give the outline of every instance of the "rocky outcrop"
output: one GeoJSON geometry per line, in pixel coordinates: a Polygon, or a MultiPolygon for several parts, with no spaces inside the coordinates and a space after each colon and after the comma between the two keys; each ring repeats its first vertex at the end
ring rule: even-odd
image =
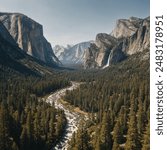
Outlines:
{"type": "Polygon", "coordinates": [[[116,26],[112,32],[111,31],[111,35],[115,37],[116,38],[124,38],[132,36],[137,30],[140,26],[142,22],[142,19],[134,17],[130,17],[129,19],[121,19],[117,20],[116,25],[116,26]]]}
{"type": "Polygon", "coordinates": [[[96,44],[98,51],[97,55],[96,53],[97,57],[96,56],[95,60],[100,67],[105,65],[107,63],[107,59],[109,56],[111,50],[117,43],[118,42],[117,39],[109,35],[104,33],[101,33],[97,35],[96,38],[95,44],[96,44]]]}
{"type": "Polygon", "coordinates": [[[90,45],[93,41],[87,41],[89,42],[85,42],[79,43],[75,45],[67,45],[67,47],[65,47],[57,45],[53,48],[54,52],[54,53],[57,57],[62,63],[62,64],[66,65],[70,65],[83,64],[83,63],[85,59],[85,51],[90,45]]]}
{"type": "Polygon", "coordinates": [[[129,19],[124,19],[118,20],[116,28],[113,31],[110,35],[102,33],[97,35],[96,39],[95,44],[90,46],[86,51],[86,56],[84,66],[86,68],[104,68],[108,66],[112,63],[117,63],[125,59],[130,55],[140,52],[144,51],[145,49],[149,49],[150,43],[150,21],[149,17],[144,19],[141,19],[132,17],[128,20],[129,19]]]}
{"type": "Polygon", "coordinates": [[[108,61],[108,59],[110,56],[111,51],[115,46],[116,45],[118,44],[118,40],[114,37],[108,34],[104,33],[100,33],[98,34],[97,34],[96,38],[95,43],[91,44],[89,48],[86,51],[84,66],[84,68],[97,68],[102,67],[106,65],[108,61]]]}
{"type": "Polygon", "coordinates": [[[91,69],[99,67],[98,66],[98,65],[96,61],[96,59],[98,55],[98,48],[95,43],[92,43],[88,49],[86,49],[85,56],[85,58],[84,67],[87,68],[91,69]]]}
{"type": "Polygon", "coordinates": [[[131,36],[125,39],[124,40],[123,51],[124,51],[129,55],[136,54],[134,53],[140,52],[144,50],[149,48],[150,46],[150,18],[145,18],[147,19],[144,19],[139,27],[135,33],[131,36]]]}
{"type": "Polygon", "coordinates": [[[60,62],[54,54],[50,44],[45,38],[43,35],[43,29],[42,25],[41,25],[30,18],[22,14],[16,13],[0,13],[0,19],[9,32],[12,36],[14,40],[18,43],[19,47],[25,51],[28,54],[36,58],[45,62],[45,63],[57,65],[61,63],[60,62]]]}
{"type": "Polygon", "coordinates": [[[16,42],[15,41],[10,34],[3,24],[3,23],[0,22],[0,34],[2,37],[3,38],[10,43],[15,46],[17,46],[16,42]]]}
{"type": "Polygon", "coordinates": [[[42,76],[48,74],[50,75],[51,74],[55,71],[47,65],[47,64],[40,60],[32,57],[31,56],[26,54],[23,50],[18,47],[18,45],[12,37],[8,31],[2,23],[0,21],[0,71],[4,72],[12,76],[16,73],[16,74],[33,75],[38,76],[42,76]]]}

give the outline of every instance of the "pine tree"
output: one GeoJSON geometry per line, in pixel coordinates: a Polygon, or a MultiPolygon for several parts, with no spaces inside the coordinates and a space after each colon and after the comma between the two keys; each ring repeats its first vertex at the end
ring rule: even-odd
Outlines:
{"type": "Polygon", "coordinates": [[[24,125],[23,127],[20,138],[20,145],[21,149],[26,149],[26,148],[29,143],[27,143],[27,134],[26,127],[24,125]]]}
{"type": "Polygon", "coordinates": [[[37,114],[36,112],[33,124],[34,128],[33,126],[34,130],[34,136],[37,143],[37,139],[41,138],[40,137],[40,120],[38,112],[37,114]]]}
{"type": "Polygon", "coordinates": [[[147,126],[146,131],[144,135],[143,143],[142,150],[150,150],[150,121],[147,126]]]}
{"type": "Polygon", "coordinates": [[[118,120],[114,128],[113,133],[113,142],[114,140],[113,147],[114,150],[114,147],[119,147],[116,145],[122,144],[123,140],[123,131],[122,127],[120,123],[120,120],[118,120]]]}
{"type": "Polygon", "coordinates": [[[33,134],[33,123],[32,125],[33,122],[32,115],[30,111],[29,110],[28,115],[26,121],[25,127],[26,129],[26,139],[27,137],[26,142],[28,144],[27,149],[28,147],[32,149],[33,144],[34,145],[33,141],[34,143],[34,138],[32,132],[33,134]]]}
{"type": "Polygon", "coordinates": [[[7,111],[7,107],[6,109],[5,106],[1,105],[0,108],[0,150],[10,150],[10,143],[9,136],[10,138],[9,133],[9,115],[7,111]]]}
{"type": "Polygon", "coordinates": [[[112,150],[121,150],[121,149],[118,143],[116,142],[114,142],[113,145],[112,150]]]}
{"type": "Polygon", "coordinates": [[[114,140],[113,144],[113,148],[111,149],[116,150],[118,150],[116,149],[120,147],[118,146],[124,142],[124,136],[123,138],[124,131],[126,127],[125,121],[126,121],[124,117],[125,117],[126,110],[123,110],[126,108],[122,107],[120,111],[119,116],[116,123],[114,127],[113,134],[113,142],[114,140]]]}
{"type": "Polygon", "coordinates": [[[101,144],[100,143],[100,139],[98,135],[95,146],[95,150],[101,150],[100,146],[101,144]]]}
{"type": "Polygon", "coordinates": [[[140,98],[138,101],[138,105],[137,118],[137,127],[139,135],[141,135],[143,133],[144,123],[145,122],[143,108],[143,104],[140,98]]]}
{"type": "Polygon", "coordinates": [[[82,124],[81,123],[81,127],[77,133],[77,138],[75,148],[78,150],[91,150],[91,146],[89,142],[90,140],[90,138],[84,125],[82,124]]]}
{"type": "Polygon", "coordinates": [[[52,143],[54,142],[55,138],[55,127],[53,119],[50,119],[49,124],[49,128],[48,139],[49,143],[53,144],[52,143]]]}
{"type": "Polygon", "coordinates": [[[92,143],[93,149],[94,150],[95,149],[100,150],[101,143],[100,138],[99,134],[100,136],[100,127],[96,127],[95,131],[91,139],[93,139],[91,143],[92,143]]]}
{"type": "Polygon", "coordinates": [[[140,150],[141,148],[141,147],[138,135],[136,122],[136,118],[135,113],[131,113],[130,116],[130,120],[128,126],[127,140],[125,146],[125,150],[140,150]]]}
{"type": "Polygon", "coordinates": [[[107,112],[104,112],[102,121],[101,126],[100,137],[102,149],[111,149],[112,145],[112,141],[111,130],[111,126],[110,122],[111,124],[110,118],[107,112]]]}
{"type": "Polygon", "coordinates": [[[32,122],[33,122],[31,113],[29,110],[28,115],[26,121],[26,126],[27,136],[30,140],[32,138],[33,128],[32,122]]]}

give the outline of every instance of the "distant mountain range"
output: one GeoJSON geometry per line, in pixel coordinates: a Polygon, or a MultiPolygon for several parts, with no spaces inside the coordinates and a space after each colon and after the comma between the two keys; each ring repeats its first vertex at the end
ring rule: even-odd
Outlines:
{"type": "Polygon", "coordinates": [[[83,64],[85,59],[85,53],[86,49],[90,46],[91,43],[93,43],[93,41],[86,41],[88,42],[84,42],[74,45],[67,45],[66,47],[58,45],[56,45],[53,49],[54,53],[58,59],[62,62],[62,64],[66,65],[75,64],[83,64]]]}
{"type": "Polygon", "coordinates": [[[75,45],[67,45],[66,47],[57,45],[52,49],[50,44],[43,35],[42,25],[22,14],[16,13],[0,13],[0,63],[13,69],[19,71],[22,69],[28,72],[37,72],[40,74],[44,74],[44,69],[47,65],[54,67],[60,66],[63,64],[64,66],[73,65],[78,65],[82,66],[86,69],[97,68],[106,68],[112,64],[120,62],[125,59],[134,54],[148,50],[149,52],[150,42],[150,17],[143,19],[132,17],[128,19],[122,19],[118,20],[114,29],[110,34],[102,33],[97,34],[95,41],[82,42],[75,45]]]}
{"type": "Polygon", "coordinates": [[[84,66],[85,69],[98,68],[105,68],[109,66],[114,63],[117,63],[123,60],[136,53],[141,52],[147,49],[149,50],[150,43],[149,38],[150,40],[150,18],[148,17],[144,19],[133,17],[128,18],[130,19],[121,19],[117,20],[116,25],[112,32],[110,34],[102,33],[98,33],[94,42],[92,41],[84,42],[77,44],[73,46],[68,45],[67,47],[62,47],[64,46],[57,45],[53,48],[54,52],[54,53],[62,63],[62,64],[67,65],[71,64],[72,65],[80,64],[80,65],[84,66]]]}

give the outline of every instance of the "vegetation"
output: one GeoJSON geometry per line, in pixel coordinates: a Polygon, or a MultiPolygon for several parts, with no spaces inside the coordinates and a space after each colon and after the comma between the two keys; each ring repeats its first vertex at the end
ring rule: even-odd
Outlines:
{"type": "MultiPolygon", "coordinates": [[[[140,53],[132,58],[125,61],[118,65],[114,65],[109,69],[101,73],[102,72],[97,73],[96,78],[92,78],[92,81],[87,82],[81,85],[78,89],[71,91],[67,91],[64,99],[74,105],[81,108],[82,110],[87,111],[91,114],[91,119],[87,128],[90,138],[91,149],[94,150],[123,150],[121,149],[130,150],[134,150],[149,149],[149,84],[149,63],[146,61],[136,61],[136,57],[140,58],[140,53]]],[[[72,140],[73,141],[79,140],[77,136],[74,136],[72,140]]],[[[79,150],[79,148],[75,148],[75,150],[79,150]]]]}
{"type": "Polygon", "coordinates": [[[71,84],[61,76],[57,75],[44,77],[40,78],[41,77],[18,75],[14,73],[10,76],[1,71],[0,80],[0,150],[34,150],[39,149],[43,150],[50,149],[55,143],[59,141],[66,125],[66,119],[63,110],[58,110],[48,104],[38,96],[43,96],[53,91],[57,90],[71,84]]]}
{"type": "Polygon", "coordinates": [[[9,68],[0,65],[1,74],[0,72],[0,150],[34,150],[39,149],[44,150],[49,149],[59,141],[63,134],[66,123],[66,119],[63,111],[55,109],[40,98],[54,91],[70,85],[70,80],[82,82],[79,88],[72,91],[67,91],[63,99],[84,111],[89,112],[90,116],[89,120],[85,122],[81,122],[79,130],[73,135],[73,137],[69,143],[69,150],[149,150],[149,126],[150,128],[149,119],[150,106],[149,101],[149,65],[148,61],[140,61],[141,54],[137,54],[119,64],[113,65],[109,69],[103,70],[95,70],[87,71],[83,70],[73,71],[63,71],[55,73],[51,76],[48,75],[43,77],[26,75],[15,72],[9,68]]]}

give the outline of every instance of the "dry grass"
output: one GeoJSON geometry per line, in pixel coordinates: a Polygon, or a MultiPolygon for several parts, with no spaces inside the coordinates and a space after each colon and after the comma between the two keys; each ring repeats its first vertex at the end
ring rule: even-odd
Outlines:
{"type": "Polygon", "coordinates": [[[80,109],[79,107],[75,107],[74,110],[74,111],[83,115],[89,116],[88,115],[88,113],[81,110],[80,109]]]}

